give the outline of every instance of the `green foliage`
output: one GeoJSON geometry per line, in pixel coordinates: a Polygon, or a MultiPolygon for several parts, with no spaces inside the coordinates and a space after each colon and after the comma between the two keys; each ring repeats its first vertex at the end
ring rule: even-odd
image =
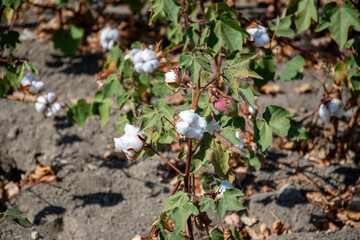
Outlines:
{"type": "Polygon", "coordinates": [[[193,155],[191,163],[191,172],[196,175],[200,170],[202,166],[208,162],[211,158],[213,150],[212,147],[213,140],[211,135],[207,133],[204,133],[199,151],[197,153],[193,155]]]}
{"type": "Polygon", "coordinates": [[[222,178],[226,178],[229,171],[231,170],[228,162],[229,160],[229,150],[225,151],[223,149],[221,144],[217,142],[215,142],[213,146],[213,151],[211,157],[211,162],[213,166],[216,173],[222,178]]]}
{"type": "Polygon", "coordinates": [[[275,65],[272,52],[267,50],[268,51],[264,51],[264,55],[262,58],[256,59],[251,60],[249,67],[252,70],[262,77],[264,79],[254,78],[253,79],[256,87],[260,89],[261,87],[269,82],[274,80],[274,78],[276,70],[276,65],[275,65]]]}
{"type": "Polygon", "coordinates": [[[272,142],[272,134],[275,133],[282,137],[288,136],[287,135],[291,126],[290,118],[294,117],[283,108],[278,106],[271,105],[266,108],[266,110],[263,115],[263,117],[266,121],[259,119],[253,121],[254,125],[254,141],[263,153],[265,152],[272,142]]]}
{"type": "Polygon", "coordinates": [[[291,141],[296,142],[303,140],[307,140],[308,138],[308,133],[306,128],[296,124],[291,124],[291,126],[288,132],[287,138],[291,141]]]}
{"type": "Polygon", "coordinates": [[[281,73],[279,78],[284,81],[288,81],[296,79],[301,79],[302,77],[303,68],[305,64],[305,61],[303,57],[299,56],[295,56],[294,58],[289,61],[287,66],[281,73]]]}
{"type": "Polygon", "coordinates": [[[288,14],[294,14],[295,16],[295,22],[297,29],[298,33],[302,32],[306,30],[310,27],[311,21],[312,20],[316,22],[317,22],[317,11],[314,2],[314,0],[290,0],[288,6],[288,14]]]}
{"type": "Polygon", "coordinates": [[[73,25],[72,26],[71,24],[70,29],[66,30],[64,29],[60,29],[55,32],[53,36],[54,48],[56,49],[60,48],[64,53],[71,55],[75,54],[78,48],[78,46],[81,42],[84,34],[84,30],[73,25]]]}
{"type": "Polygon", "coordinates": [[[2,0],[1,2],[1,6],[9,6],[14,9],[16,9],[20,6],[21,2],[25,2],[27,0],[2,0]]]}
{"type": "Polygon", "coordinates": [[[69,111],[68,109],[67,115],[70,121],[72,121],[76,123],[82,128],[83,128],[87,117],[92,115],[91,110],[91,105],[87,103],[85,99],[81,99],[76,103],[78,104],[70,104],[68,105],[69,111]]]}
{"type": "Polygon", "coordinates": [[[159,239],[162,240],[185,240],[185,237],[179,233],[173,232],[169,233],[169,234],[163,231],[162,231],[160,232],[159,233],[159,239]]]}
{"type": "Polygon", "coordinates": [[[249,69],[246,64],[247,64],[258,56],[259,52],[255,53],[240,53],[235,51],[227,57],[226,63],[228,64],[228,67],[223,69],[223,74],[225,79],[229,85],[229,87],[232,92],[235,99],[239,101],[240,100],[239,95],[239,87],[242,94],[246,93],[243,100],[248,100],[253,104],[253,98],[251,101],[251,96],[254,92],[251,94],[248,90],[252,91],[249,85],[244,84],[239,86],[238,78],[242,78],[251,77],[261,79],[263,78],[257,74],[257,73],[249,69]]]}
{"type": "Polygon", "coordinates": [[[234,188],[232,189],[226,189],[222,197],[216,201],[216,208],[217,214],[221,217],[219,218],[223,218],[226,212],[230,210],[237,211],[245,209],[245,207],[239,202],[237,198],[243,196],[244,194],[238,189],[234,188]]]}
{"type": "Polygon", "coordinates": [[[2,49],[6,49],[7,48],[11,50],[14,50],[16,46],[17,43],[20,43],[19,38],[19,33],[14,31],[8,31],[7,33],[1,34],[0,35],[0,45],[2,49]]]}
{"type": "Polygon", "coordinates": [[[191,79],[194,85],[199,78],[200,77],[200,73],[201,67],[210,72],[212,72],[212,70],[210,64],[210,60],[207,55],[209,55],[208,54],[200,52],[201,51],[197,48],[196,48],[190,52],[185,52],[180,55],[179,64],[179,66],[181,66],[185,67],[188,71],[191,79]]]}
{"type": "Polygon", "coordinates": [[[206,195],[204,195],[199,203],[200,207],[200,212],[206,212],[204,211],[209,210],[213,213],[215,212],[215,208],[216,208],[214,199],[213,199],[206,195]]]}
{"type": "Polygon", "coordinates": [[[94,98],[92,106],[92,114],[95,115],[100,115],[101,117],[101,129],[103,129],[107,123],[109,119],[109,116],[110,108],[113,103],[113,102],[111,99],[107,98],[103,98],[103,93],[104,92],[100,91],[98,92],[97,92],[94,98]]]}
{"type": "Polygon", "coordinates": [[[254,152],[246,148],[244,150],[246,159],[247,159],[251,167],[252,166],[256,171],[260,170],[261,166],[261,163],[256,154],[256,152],[254,152]]]}
{"type": "Polygon", "coordinates": [[[291,24],[291,15],[289,15],[281,19],[278,15],[277,18],[272,21],[269,26],[272,31],[274,31],[274,34],[279,37],[293,37],[294,35],[294,31],[290,28],[291,24]]]}
{"type": "Polygon", "coordinates": [[[187,220],[190,216],[191,215],[198,216],[199,212],[195,205],[191,202],[188,196],[183,192],[178,192],[168,198],[166,202],[163,210],[174,223],[176,235],[177,234],[185,228],[185,224],[187,220]]]}
{"type": "Polygon", "coordinates": [[[350,25],[355,29],[353,30],[360,32],[360,12],[355,8],[351,2],[345,0],[340,7],[336,2],[332,2],[328,3],[323,7],[323,11],[324,15],[320,19],[319,24],[316,29],[316,31],[322,31],[327,28],[329,28],[331,37],[338,45],[341,50],[344,47],[348,40],[348,32],[350,25]]]}
{"type": "Polygon", "coordinates": [[[215,228],[210,232],[210,236],[209,240],[223,240],[224,238],[223,233],[219,228],[215,228]]]}
{"type": "Polygon", "coordinates": [[[178,13],[180,8],[180,6],[177,1],[171,0],[150,0],[153,12],[150,21],[152,22],[156,22],[161,13],[165,12],[166,16],[173,22],[176,24],[177,24],[178,13]]]}
{"type": "Polygon", "coordinates": [[[0,221],[4,218],[8,218],[17,223],[25,227],[28,227],[32,225],[32,224],[27,218],[24,214],[24,213],[18,210],[12,209],[7,209],[5,212],[1,213],[0,214],[0,221]]]}
{"type": "Polygon", "coordinates": [[[243,99],[244,100],[253,108],[255,108],[254,103],[254,96],[259,96],[260,94],[260,93],[251,87],[249,83],[243,82],[239,84],[240,90],[240,94],[243,99]]]}
{"type": "Polygon", "coordinates": [[[55,0],[55,4],[57,9],[59,9],[67,4],[68,0],[55,0]]]}

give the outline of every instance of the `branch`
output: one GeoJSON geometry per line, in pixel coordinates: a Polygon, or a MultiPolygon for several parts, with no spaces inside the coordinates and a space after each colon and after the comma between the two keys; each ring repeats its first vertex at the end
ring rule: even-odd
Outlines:
{"type": "Polygon", "coordinates": [[[185,175],[177,168],[164,157],[158,152],[150,145],[149,145],[144,146],[151,150],[163,160],[172,167],[175,171],[181,175],[185,175]]]}

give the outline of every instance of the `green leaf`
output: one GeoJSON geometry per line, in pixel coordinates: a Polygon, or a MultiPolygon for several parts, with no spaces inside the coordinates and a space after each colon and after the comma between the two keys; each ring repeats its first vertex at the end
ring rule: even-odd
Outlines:
{"type": "Polygon", "coordinates": [[[292,123],[290,129],[289,129],[287,137],[290,141],[295,142],[303,140],[307,140],[308,138],[308,133],[306,128],[301,126],[297,124],[292,123]]]}
{"type": "Polygon", "coordinates": [[[199,151],[194,155],[193,155],[191,163],[191,172],[196,175],[204,164],[211,159],[212,153],[212,147],[211,149],[212,141],[212,137],[210,134],[206,133],[204,133],[201,143],[199,151]]]}
{"type": "Polygon", "coordinates": [[[221,217],[219,218],[223,218],[226,212],[226,211],[230,210],[237,211],[245,209],[245,208],[236,198],[245,195],[238,189],[234,188],[232,189],[226,189],[223,195],[220,199],[216,201],[216,206],[217,214],[221,217]]]}
{"type": "Polygon", "coordinates": [[[0,45],[3,49],[7,48],[11,50],[14,50],[16,46],[17,43],[20,43],[19,38],[19,33],[15,31],[9,31],[5,34],[0,34],[0,45]]]}
{"type": "Polygon", "coordinates": [[[298,33],[302,32],[306,30],[310,27],[311,21],[312,18],[316,23],[317,21],[317,11],[314,2],[314,0],[290,0],[288,6],[288,13],[291,14],[295,14],[295,22],[297,29],[298,33]]]}
{"type": "Polygon", "coordinates": [[[286,137],[291,126],[290,122],[290,118],[294,117],[294,116],[281,107],[273,105],[271,105],[266,108],[266,110],[263,115],[263,118],[266,120],[270,127],[273,132],[282,137],[286,137]]]}
{"type": "Polygon", "coordinates": [[[251,166],[257,171],[259,171],[261,167],[261,163],[256,154],[256,152],[254,152],[246,148],[244,150],[245,154],[245,156],[248,160],[250,165],[251,166]]]}
{"type": "Polygon", "coordinates": [[[281,20],[279,16],[271,22],[269,28],[273,31],[276,36],[283,37],[291,37],[294,35],[294,31],[291,28],[291,15],[289,15],[282,19],[281,20]]]}
{"type": "Polygon", "coordinates": [[[240,87],[240,94],[244,101],[246,101],[252,108],[256,108],[254,106],[254,91],[250,85],[250,84],[246,82],[242,82],[239,87],[240,87]]]}
{"type": "Polygon", "coordinates": [[[129,122],[127,114],[120,114],[115,123],[118,127],[118,134],[122,134],[124,132],[124,128],[126,124],[130,123],[130,120],[129,122]]]}
{"type": "Polygon", "coordinates": [[[23,212],[19,211],[20,210],[11,209],[7,209],[4,213],[0,214],[25,227],[28,227],[32,225],[32,224],[26,217],[23,212]]]}
{"type": "Polygon", "coordinates": [[[235,145],[239,144],[243,144],[242,143],[238,138],[236,138],[235,132],[236,134],[236,129],[232,127],[225,127],[227,128],[223,128],[220,132],[220,134],[226,138],[228,140],[235,145]]]}
{"type": "Polygon", "coordinates": [[[271,51],[265,51],[265,55],[260,59],[255,59],[250,62],[249,67],[252,70],[259,74],[264,79],[261,79],[253,78],[255,84],[258,89],[259,89],[270,81],[273,81],[274,79],[275,74],[276,70],[276,66],[274,62],[273,55],[271,51]]]}
{"type": "Polygon", "coordinates": [[[187,220],[190,216],[191,215],[198,216],[199,212],[195,205],[191,202],[188,196],[183,192],[178,192],[168,198],[166,202],[164,207],[163,212],[166,212],[169,217],[174,223],[175,229],[176,234],[177,234],[185,228],[185,224],[187,220]]]}
{"type": "Polygon", "coordinates": [[[71,25],[69,30],[60,29],[55,32],[53,36],[54,47],[55,49],[59,48],[65,53],[71,55],[75,54],[77,50],[78,46],[81,42],[83,37],[84,31],[84,29],[71,25]]]}
{"type": "Polygon", "coordinates": [[[200,77],[200,73],[201,67],[210,72],[212,72],[209,59],[205,54],[206,53],[202,53],[197,49],[195,49],[191,52],[186,52],[181,54],[180,57],[179,62],[179,66],[183,66],[186,67],[189,72],[190,78],[192,81],[194,85],[199,78],[200,77]]]}
{"type": "Polygon", "coordinates": [[[220,143],[216,142],[215,143],[213,146],[213,150],[211,158],[211,162],[214,167],[215,173],[216,173],[222,178],[226,178],[226,176],[230,169],[230,167],[228,163],[229,157],[229,151],[224,151],[220,143]]]}
{"type": "Polygon", "coordinates": [[[263,152],[265,152],[271,144],[272,142],[272,131],[270,127],[264,120],[258,119],[253,121],[254,127],[254,135],[253,139],[254,141],[257,145],[259,149],[263,152]]]}
{"type": "Polygon", "coordinates": [[[224,240],[223,232],[218,228],[214,228],[210,233],[210,236],[209,240],[224,240]]]}
{"type": "Polygon", "coordinates": [[[353,30],[360,32],[360,14],[350,1],[344,1],[341,6],[334,2],[329,3],[325,5],[323,9],[324,15],[321,19],[316,31],[321,31],[325,29],[325,28],[329,28],[331,38],[339,45],[340,51],[344,47],[348,40],[348,32],[350,25],[355,29],[353,30]]]}
{"type": "Polygon", "coordinates": [[[57,9],[59,9],[67,4],[68,0],[55,0],[55,4],[57,9]]]}
{"type": "Polygon", "coordinates": [[[159,239],[162,240],[186,240],[185,237],[180,234],[181,233],[177,234],[178,233],[174,232],[169,233],[169,234],[163,231],[159,232],[159,239]]]}
{"type": "Polygon", "coordinates": [[[91,106],[84,99],[80,99],[75,106],[75,104],[70,104],[68,105],[69,109],[67,113],[68,119],[76,123],[82,128],[83,128],[87,117],[92,115],[91,112],[91,106]]]}
{"type": "Polygon", "coordinates": [[[174,45],[178,45],[183,39],[182,26],[179,24],[170,23],[167,28],[167,37],[174,45]]]}
{"type": "Polygon", "coordinates": [[[20,5],[21,4],[21,0],[2,0],[1,3],[2,6],[9,6],[13,8],[13,9],[17,9],[20,5]]]}
{"type": "Polygon", "coordinates": [[[153,12],[153,13],[150,20],[152,22],[156,22],[156,21],[162,12],[166,12],[165,13],[170,20],[176,24],[177,24],[178,13],[181,7],[176,1],[172,0],[150,0],[151,4],[153,12]]]}
{"type": "Polygon", "coordinates": [[[302,73],[305,62],[304,58],[300,56],[295,56],[294,58],[289,61],[287,67],[281,72],[280,76],[280,80],[287,81],[298,79],[302,78],[302,73]]]}
{"type": "Polygon", "coordinates": [[[204,195],[199,203],[200,207],[200,212],[204,212],[209,209],[213,214],[215,211],[215,204],[214,199],[213,199],[206,195],[204,195]]]}
{"type": "Polygon", "coordinates": [[[139,0],[124,0],[125,3],[129,6],[131,10],[136,12],[139,13],[140,13],[144,6],[146,2],[147,1],[139,0]]]}

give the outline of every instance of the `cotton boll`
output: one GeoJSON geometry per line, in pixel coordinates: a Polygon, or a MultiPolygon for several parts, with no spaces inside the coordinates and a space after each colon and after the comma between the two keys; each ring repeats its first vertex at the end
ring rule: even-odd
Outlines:
{"type": "Polygon", "coordinates": [[[178,122],[175,126],[175,128],[178,134],[182,135],[186,135],[186,134],[188,131],[190,127],[188,123],[183,121],[178,122]]]}
{"type": "Polygon", "coordinates": [[[129,54],[132,56],[135,56],[138,52],[142,52],[140,51],[142,50],[135,48],[131,50],[130,50],[129,54]]]}
{"type": "Polygon", "coordinates": [[[214,131],[218,131],[220,129],[220,125],[215,121],[210,121],[212,122],[208,123],[206,128],[205,131],[212,135],[214,134],[214,131]]]}
{"type": "Polygon", "coordinates": [[[143,69],[144,64],[142,63],[136,63],[134,66],[134,68],[136,72],[141,74],[145,73],[144,68],[143,69]]]}
{"type": "Polygon", "coordinates": [[[45,116],[48,117],[52,116],[52,113],[50,108],[48,107],[46,107],[43,113],[44,113],[45,116]]]}
{"type": "Polygon", "coordinates": [[[329,107],[330,113],[333,113],[339,109],[340,105],[341,104],[339,99],[334,98],[334,99],[331,100],[329,104],[329,107]]]}
{"type": "Polygon", "coordinates": [[[21,86],[27,86],[31,85],[31,81],[29,79],[25,78],[23,78],[21,82],[21,86]]]}
{"type": "Polygon", "coordinates": [[[240,131],[236,131],[235,134],[236,138],[240,140],[242,142],[240,143],[235,145],[238,149],[242,150],[244,147],[244,141],[241,136],[241,132],[240,131]]]}
{"type": "Polygon", "coordinates": [[[256,109],[252,108],[249,104],[248,110],[250,114],[254,115],[256,113],[256,109]]]}
{"type": "Polygon", "coordinates": [[[165,74],[165,82],[167,83],[171,83],[176,82],[176,75],[174,71],[172,70],[171,70],[166,73],[165,74]]]}
{"type": "Polygon", "coordinates": [[[267,30],[266,29],[264,26],[258,25],[258,29],[257,33],[259,34],[257,37],[261,36],[259,35],[267,34],[267,30]]]}
{"type": "Polygon", "coordinates": [[[205,129],[207,127],[207,123],[205,119],[206,118],[200,117],[198,117],[196,126],[201,127],[199,128],[205,129]]]}
{"type": "Polygon", "coordinates": [[[46,106],[44,103],[36,102],[35,105],[36,111],[39,112],[43,112],[45,110],[46,106]]]}
{"type": "Polygon", "coordinates": [[[56,102],[51,105],[51,110],[55,113],[61,110],[61,107],[60,103],[56,102]]]}
{"type": "Polygon", "coordinates": [[[34,81],[31,83],[31,87],[29,88],[29,92],[35,94],[41,92],[43,89],[44,91],[45,86],[43,82],[41,81],[34,81]]]}
{"type": "Polygon", "coordinates": [[[146,48],[146,49],[143,50],[141,56],[143,60],[144,61],[148,61],[152,60],[156,58],[156,54],[155,52],[151,50],[146,48]]]}
{"type": "Polygon", "coordinates": [[[107,36],[111,29],[108,27],[106,27],[102,29],[100,33],[100,42],[101,40],[106,41],[104,40],[108,37],[107,36]]]}
{"type": "Polygon", "coordinates": [[[141,150],[143,146],[143,144],[138,138],[135,134],[135,136],[129,136],[125,135],[124,137],[127,144],[128,148],[132,148],[137,152],[141,150]]]}
{"type": "Polygon", "coordinates": [[[56,94],[52,92],[49,92],[47,95],[47,99],[49,103],[52,103],[56,98],[56,94]]]}
{"type": "Polygon", "coordinates": [[[124,60],[131,59],[133,57],[129,54],[127,54],[124,56],[124,60]]]}
{"type": "Polygon", "coordinates": [[[152,60],[151,60],[146,63],[148,63],[153,67],[153,71],[158,68],[160,64],[158,60],[156,59],[152,60]]]}
{"type": "Polygon", "coordinates": [[[133,63],[135,64],[139,63],[143,63],[142,55],[142,51],[138,51],[134,56],[132,59],[133,63]]]}
{"type": "Polygon", "coordinates": [[[256,38],[255,39],[255,45],[259,47],[261,47],[270,41],[270,39],[267,33],[263,34],[260,37],[256,38]]]}
{"type": "Polygon", "coordinates": [[[338,108],[334,113],[333,111],[333,115],[339,118],[341,118],[344,112],[343,108],[339,107],[341,108],[338,108]]]}
{"type": "Polygon", "coordinates": [[[124,128],[125,135],[128,136],[136,136],[138,134],[139,130],[138,128],[130,124],[126,124],[124,128]]]}
{"type": "Polygon", "coordinates": [[[321,104],[318,112],[320,117],[325,121],[330,121],[330,113],[326,106],[327,105],[321,104]]]}
{"type": "Polygon", "coordinates": [[[119,138],[113,138],[115,144],[115,148],[119,150],[125,149],[126,147],[124,141],[125,140],[121,137],[119,138]]]}
{"type": "Polygon", "coordinates": [[[117,29],[113,29],[109,31],[108,34],[108,38],[114,41],[117,41],[119,38],[119,33],[117,29]]]}
{"type": "Polygon", "coordinates": [[[143,64],[143,71],[146,73],[152,73],[154,70],[154,68],[150,61],[146,62],[143,64]]]}
{"type": "Polygon", "coordinates": [[[197,120],[198,116],[198,115],[193,112],[189,110],[186,110],[181,112],[180,111],[179,116],[181,119],[189,124],[192,124],[197,120]]]}
{"type": "Polygon", "coordinates": [[[44,105],[47,104],[47,100],[45,96],[40,96],[37,98],[37,102],[44,104],[44,105]]]}
{"type": "Polygon", "coordinates": [[[235,187],[228,181],[226,179],[225,181],[221,181],[221,185],[220,186],[217,190],[218,194],[217,193],[217,197],[223,197],[223,195],[226,190],[227,189],[231,189],[235,187]]]}
{"type": "Polygon", "coordinates": [[[136,152],[134,151],[123,150],[123,151],[126,155],[128,157],[133,158],[135,156],[136,152]]]}
{"type": "Polygon", "coordinates": [[[248,28],[247,30],[246,28],[246,32],[251,36],[249,37],[254,38],[258,36],[259,34],[258,33],[258,29],[256,28],[248,28]]]}
{"type": "Polygon", "coordinates": [[[189,128],[186,134],[186,137],[190,139],[198,139],[200,140],[202,138],[203,132],[200,128],[193,127],[189,127],[189,128]]]}

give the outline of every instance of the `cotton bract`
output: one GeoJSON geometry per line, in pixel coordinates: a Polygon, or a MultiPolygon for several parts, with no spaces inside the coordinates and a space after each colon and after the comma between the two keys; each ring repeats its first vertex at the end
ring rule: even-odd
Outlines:
{"type": "Polygon", "coordinates": [[[61,110],[61,106],[60,103],[56,102],[56,94],[51,92],[50,91],[47,95],[43,95],[38,97],[35,106],[36,111],[42,113],[45,117],[49,117],[61,110]]]}
{"type": "Polygon", "coordinates": [[[206,131],[207,123],[205,119],[197,114],[189,110],[181,111],[178,115],[179,119],[176,123],[175,128],[178,133],[183,136],[190,139],[201,139],[203,135],[204,131],[206,131]]]}
{"type": "Polygon", "coordinates": [[[270,42],[270,39],[267,33],[267,31],[265,27],[260,25],[259,24],[257,28],[255,27],[249,28],[246,30],[250,37],[254,39],[255,43],[255,45],[260,47],[264,45],[269,42],[270,42]]]}
{"type": "Polygon", "coordinates": [[[37,94],[41,92],[46,90],[46,88],[43,82],[37,80],[35,75],[32,73],[28,74],[26,74],[20,83],[22,87],[27,88],[28,88],[28,91],[33,94],[37,94]]]}
{"type": "Polygon", "coordinates": [[[127,54],[126,54],[124,58],[125,60],[130,59],[134,64],[134,70],[138,73],[143,74],[147,73],[151,73],[156,69],[158,68],[160,64],[158,60],[156,58],[156,53],[150,49],[146,48],[143,50],[137,49],[133,49],[127,54]]]}
{"type": "Polygon", "coordinates": [[[124,135],[119,138],[114,138],[115,147],[119,150],[123,151],[129,160],[136,160],[144,146],[144,142],[142,141],[146,141],[147,136],[146,135],[142,130],[140,133],[138,128],[132,125],[128,124],[127,123],[124,129],[124,135]]]}
{"type": "Polygon", "coordinates": [[[119,39],[119,33],[117,29],[112,29],[108,27],[106,27],[102,29],[100,35],[100,43],[103,49],[111,49],[116,41],[119,39]]]}

